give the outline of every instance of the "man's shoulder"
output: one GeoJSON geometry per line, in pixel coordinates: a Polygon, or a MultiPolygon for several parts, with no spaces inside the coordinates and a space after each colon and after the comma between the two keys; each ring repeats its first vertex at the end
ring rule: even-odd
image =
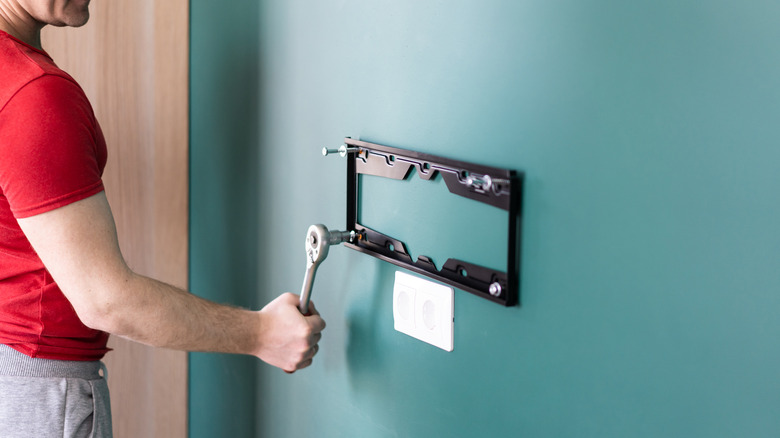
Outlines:
{"type": "Polygon", "coordinates": [[[48,56],[24,45],[0,32],[0,63],[3,67],[0,73],[0,111],[20,89],[45,76],[55,77],[66,82],[72,82],[71,78],[65,72],[58,68],[48,56]]]}

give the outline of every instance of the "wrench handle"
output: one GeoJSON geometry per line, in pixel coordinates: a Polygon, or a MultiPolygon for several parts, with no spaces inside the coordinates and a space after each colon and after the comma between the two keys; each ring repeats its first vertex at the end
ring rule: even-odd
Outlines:
{"type": "Polygon", "coordinates": [[[313,263],[307,265],[299,300],[299,310],[303,315],[307,315],[309,312],[308,308],[311,297],[312,288],[314,283],[315,276],[318,265],[313,263]]]}

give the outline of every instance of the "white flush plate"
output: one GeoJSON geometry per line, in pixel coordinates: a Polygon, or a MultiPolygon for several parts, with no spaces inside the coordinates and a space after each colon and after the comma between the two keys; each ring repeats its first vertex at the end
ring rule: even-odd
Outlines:
{"type": "Polygon", "coordinates": [[[395,276],[393,303],[394,329],[447,351],[453,351],[454,301],[454,293],[453,288],[449,287],[398,271],[395,276]]]}

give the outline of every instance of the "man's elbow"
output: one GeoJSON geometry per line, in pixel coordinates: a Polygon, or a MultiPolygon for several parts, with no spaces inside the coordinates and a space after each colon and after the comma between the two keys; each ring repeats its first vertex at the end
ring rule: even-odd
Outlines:
{"type": "Polygon", "coordinates": [[[73,305],[79,318],[84,325],[92,329],[114,334],[120,334],[123,326],[121,315],[116,311],[115,306],[110,303],[85,303],[81,305],[73,305]]]}
{"type": "Polygon", "coordinates": [[[132,275],[123,278],[118,276],[110,277],[111,281],[93,283],[81,286],[78,290],[83,292],[77,295],[67,294],[81,322],[89,328],[123,336],[129,329],[129,320],[132,316],[129,311],[132,307],[128,295],[132,289],[132,275]]]}

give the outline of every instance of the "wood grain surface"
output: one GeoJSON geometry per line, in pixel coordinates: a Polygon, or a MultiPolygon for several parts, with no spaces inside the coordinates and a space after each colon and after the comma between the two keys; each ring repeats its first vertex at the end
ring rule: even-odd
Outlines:
{"type": "MultiPolygon", "coordinates": [[[[90,23],[79,29],[46,27],[43,36],[43,45],[60,67],[67,71],[81,84],[91,101],[106,138],[109,150],[109,160],[104,176],[107,195],[116,220],[122,251],[130,267],[137,272],[182,287],[187,287],[188,244],[188,0],[112,0],[92,2],[90,23]]],[[[115,437],[185,437],[187,433],[187,354],[182,352],[151,348],[112,336],[109,346],[115,349],[104,358],[108,365],[115,437]]]]}

